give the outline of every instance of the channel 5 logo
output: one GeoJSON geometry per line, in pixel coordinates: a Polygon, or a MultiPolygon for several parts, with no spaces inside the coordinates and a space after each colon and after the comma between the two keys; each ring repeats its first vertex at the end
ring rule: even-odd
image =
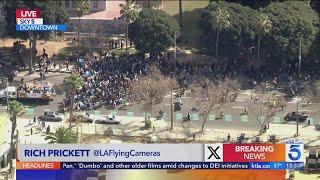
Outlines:
{"type": "Polygon", "coordinates": [[[286,144],[286,162],[304,162],[304,158],[303,154],[304,148],[304,144],[286,144]]]}

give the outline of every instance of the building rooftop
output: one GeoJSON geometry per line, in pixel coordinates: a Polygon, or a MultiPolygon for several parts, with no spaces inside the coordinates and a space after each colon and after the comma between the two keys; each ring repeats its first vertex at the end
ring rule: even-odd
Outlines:
{"type": "MultiPolygon", "coordinates": [[[[125,3],[125,1],[108,1],[107,4],[107,10],[97,12],[83,16],[79,19],[92,19],[109,20],[117,19],[121,16],[120,12],[120,8],[119,5],[123,3],[125,3]]],[[[69,19],[78,19],[78,17],[72,17],[69,19]]]]}

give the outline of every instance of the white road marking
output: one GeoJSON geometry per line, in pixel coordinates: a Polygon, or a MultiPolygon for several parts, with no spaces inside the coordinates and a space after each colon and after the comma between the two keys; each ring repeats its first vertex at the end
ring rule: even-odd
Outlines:
{"type": "MultiPolygon", "coordinates": [[[[316,104],[314,103],[304,103],[298,102],[298,104],[307,105],[307,104],[311,105],[312,104],[316,104]]],[[[295,101],[290,101],[286,103],[290,104],[297,104],[297,102],[295,101]]]]}
{"type": "Polygon", "coordinates": [[[247,100],[237,99],[237,100],[235,101],[240,102],[249,101],[247,100]]]}
{"type": "Polygon", "coordinates": [[[235,106],[231,108],[238,109],[244,109],[245,107],[238,106],[235,106]]]}

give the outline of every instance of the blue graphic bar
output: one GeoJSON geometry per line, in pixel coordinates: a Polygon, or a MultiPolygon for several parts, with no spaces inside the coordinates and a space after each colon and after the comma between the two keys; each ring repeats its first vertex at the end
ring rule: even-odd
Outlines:
{"type": "Polygon", "coordinates": [[[16,31],[67,31],[67,26],[62,24],[56,25],[43,25],[27,24],[17,24],[16,27],[16,31]]]}
{"type": "Polygon", "coordinates": [[[61,162],[61,166],[60,164],[61,169],[249,169],[249,163],[245,162],[61,162]]]}
{"type": "Polygon", "coordinates": [[[281,170],[289,169],[296,170],[300,170],[304,168],[304,162],[61,162],[61,169],[255,169],[260,170],[258,169],[281,170]]]}
{"type": "Polygon", "coordinates": [[[281,170],[285,169],[300,170],[304,169],[304,163],[302,162],[250,162],[249,165],[249,169],[266,169],[281,170]]]}

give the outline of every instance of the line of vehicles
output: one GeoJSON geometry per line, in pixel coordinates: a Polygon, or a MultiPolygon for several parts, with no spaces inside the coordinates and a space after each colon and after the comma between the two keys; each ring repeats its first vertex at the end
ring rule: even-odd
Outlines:
{"type": "MultiPolygon", "coordinates": [[[[115,116],[111,114],[107,115],[95,115],[87,113],[84,114],[86,115],[80,114],[75,114],[73,118],[76,120],[77,120],[81,121],[79,122],[88,123],[107,124],[118,124],[122,121],[120,119],[115,116]]],[[[63,115],[62,117],[59,113],[51,111],[45,111],[44,114],[38,117],[38,120],[42,121],[55,122],[61,122],[63,119],[63,115]]]]}
{"type": "MultiPolygon", "coordinates": [[[[98,123],[115,124],[119,124],[120,122],[120,120],[115,117],[116,116],[111,114],[107,115],[97,115],[91,114],[86,112],[85,114],[79,113],[74,114],[74,119],[79,120],[82,122],[87,123],[94,123],[92,122],[98,123]]],[[[38,117],[39,120],[44,121],[59,122],[63,120],[62,116],[58,113],[53,111],[45,111],[43,115],[38,117]]],[[[288,113],[284,118],[285,121],[294,121],[298,120],[300,122],[304,122],[308,118],[307,114],[302,112],[300,113],[294,112],[290,112],[292,113],[288,113]]]]}

